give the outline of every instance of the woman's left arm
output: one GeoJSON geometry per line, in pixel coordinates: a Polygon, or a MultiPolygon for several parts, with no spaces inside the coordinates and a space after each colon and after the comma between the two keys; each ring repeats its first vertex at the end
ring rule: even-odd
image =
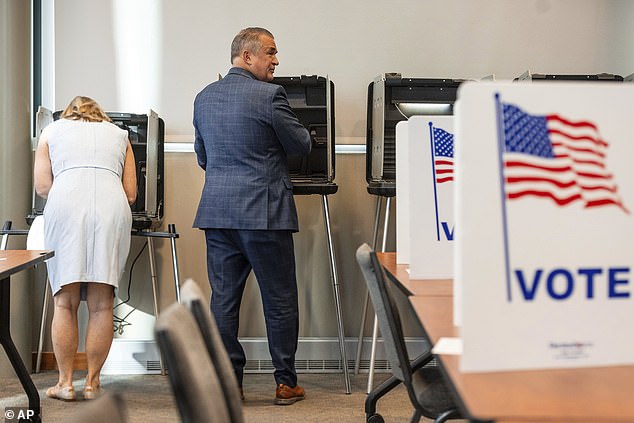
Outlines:
{"type": "Polygon", "coordinates": [[[136,165],[134,156],[132,148],[130,142],[128,142],[126,152],[122,177],[122,182],[124,191],[128,200],[129,204],[133,204],[135,202],[137,195],[136,165]]]}
{"type": "Polygon", "coordinates": [[[43,132],[40,137],[35,155],[34,172],[34,185],[37,194],[43,198],[47,198],[49,192],[53,183],[52,167],[50,159],[48,141],[46,134],[46,132],[43,132]]]}

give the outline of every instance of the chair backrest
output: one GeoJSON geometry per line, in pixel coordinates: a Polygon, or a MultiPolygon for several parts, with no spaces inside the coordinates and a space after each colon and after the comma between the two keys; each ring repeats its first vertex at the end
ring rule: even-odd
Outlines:
{"type": "Polygon", "coordinates": [[[209,422],[214,423],[225,423],[229,421],[229,413],[224,398],[218,376],[209,357],[204,341],[193,316],[183,304],[174,303],[158,315],[155,326],[155,334],[157,342],[167,368],[170,382],[182,422],[189,423],[209,422]]]}
{"type": "Polygon", "coordinates": [[[411,385],[411,368],[404,339],[399,313],[393,300],[386,286],[384,273],[375,253],[368,244],[363,243],[357,250],[356,257],[361,269],[372,301],[387,355],[391,365],[394,376],[404,382],[406,386],[411,385]]]}
{"type": "Polygon", "coordinates": [[[419,362],[418,367],[413,367],[409,359],[405,343],[400,314],[388,285],[385,272],[375,253],[366,243],[358,248],[356,255],[367,285],[374,306],[377,319],[384,341],[384,345],[391,365],[394,376],[402,381],[408,392],[410,400],[417,410],[412,421],[418,421],[417,417],[424,416],[438,422],[443,422],[447,419],[461,416],[455,409],[451,394],[438,368],[419,367],[433,356],[425,354],[423,362],[419,362]]]}
{"type": "Polygon", "coordinates": [[[204,340],[209,356],[217,372],[231,419],[232,423],[240,423],[244,422],[238,382],[230,360],[225,348],[216,324],[215,319],[212,314],[208,303],[199,287],[195,281],[191,279],[187,279],[181,288],[181,301],[191,312],[196,322],[204,340]]]}
{"type": "Polygon", "coordinates": [[[69,418],[65,420],[68,423],[83,423],[87,422],[94,423],[123,423],[127,422],[127,411],[125,402],[121,394],[117,392],[107,392],[92,401],[88,401],[80,406],[69,418]]]}

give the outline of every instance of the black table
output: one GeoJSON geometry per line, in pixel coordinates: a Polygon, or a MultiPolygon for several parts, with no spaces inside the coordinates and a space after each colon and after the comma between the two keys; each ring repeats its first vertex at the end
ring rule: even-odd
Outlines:
{"type": "Polygon", "coordinates": [[[0,341],[27,395],[29,402],[29,409],[33,411],[34,415],[31,421],[36,422],[41,422],[41,414],[40,397],[27,369],[24,364],[15,346],[10,334],[10,279],[11,275],[40,263],[54,255],[54,251],[22,250],[0,250],[0,341]]]}

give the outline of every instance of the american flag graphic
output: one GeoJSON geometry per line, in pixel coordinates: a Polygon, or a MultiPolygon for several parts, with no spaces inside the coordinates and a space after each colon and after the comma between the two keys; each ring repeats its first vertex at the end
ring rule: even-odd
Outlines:
{"type": "Polygon", "coordinates": [[[454,147],[454,135],[440,128],[433,127],[434,162],[435,166],[435,171],[436,183],[441,183],[453,181],[453,173],[454,161],[453,157],[454,147]]]}
{"type": "Polygon", "coordinates": [[[611,174],[605,164],[608,147],[608,143],[602,138],[596,125],[589,121],[573,121],[554,113],[542,116],[529,114],[513,104],[501,103],[503,118],[504,159],[506,194],[508,199],[516,199],[529,196],[548,198],[561,207],[579,201],[587,208],[606,206],[617,206],[629,214],[623,203],[611,174]]]}

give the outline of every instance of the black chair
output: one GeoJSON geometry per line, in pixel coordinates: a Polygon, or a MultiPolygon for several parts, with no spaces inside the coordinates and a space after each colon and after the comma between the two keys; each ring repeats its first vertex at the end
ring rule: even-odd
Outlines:
{"type": "Polygon", "coordinates": [[[121,394],[116,392],[107,392],[96,399],[87,402],[79,407],[70,417],[66,422],[69,423],[124,423],[128,421],[127,416],[127,411],[125,402],[121,394]]]}
{"type": "Polygon", "coordinates": [[[181,301],[191,312],[200,330],[211,361],[216,369],[231,419],[231,423],[242,423],[244,420],[242,409],[241,394],[235,373],[230,360],[223,343],[214,318],[210,310],[209,304],[199,287],[194,280],[188,278],[181,288],[181,301]]]}
{"type": "MultiPolygon", "coordinates": [[[[375,253],[366,243],[357,248],[356,257],[365,279],[379,324],[379,328],[384,340],[384,344],[394,377],[403,383],[406,388],[411,402],[415,409],[411,422],[418,422],[422,416],[433,419],[438,423],[443,422],[451,418],[461,418],[453,401],[451,393],[438,368],[430,366],[422,367],[434,358],[430,351],[418,358],[415,363],[411,363],[408,356],[403,334],[400,316],[393,297],[386,283],[386,278],[382,267],[378,261],[375,253]]],[[[368,422],[383,422],[382,416],[374,413],[370,416],[366,415],[368,422]]],[[[387,380],[386,384],[394,386],[395,382],[387,380]]],[[[366,400],[366,413],[369,406],[366,400]]]]}
{"type": "Polygon", "coordinates": [[[189,310],[183,304],[175,303],[170,306],[159,315],[156,321],[155,332],[156,340],[167,368],[170,383],[182,422],[187,423],[225,423],[230,421],[229,414],[218,375],[211,361],[197,324],[189,310]]]}

